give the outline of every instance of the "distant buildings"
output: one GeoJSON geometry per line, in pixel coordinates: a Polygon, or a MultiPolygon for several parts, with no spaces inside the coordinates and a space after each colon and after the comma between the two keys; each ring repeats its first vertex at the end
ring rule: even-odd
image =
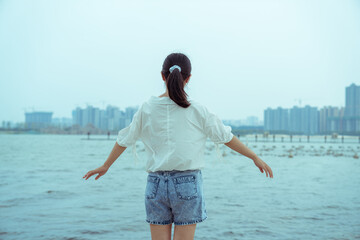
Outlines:
{"type": "Polygon", "coordinates": [[[72,118],[67,118],[64,117],[60,118],[52,118],[52,123],[51,125],[55,127],[61,128],[62,129],[67,127],[71,127],[72,125],[72,118]]]}
{"type": "Polygon", "coordinates": [[[259,122],[259,118],[255,116],[250,116],[245,119],[245,124],[243,125],[252,126],[259,126],[264,124],[260,121],[259,122]]]}
{"type": "MultiPolygon", "coordinates": [[[[25,113],[25,122],[24,127],[27,129],[32,129],[37,130],[43,128],[51,126],[56,127],[62,129],[76,125],[81,128],[87,127],[91,127],[97,128],[101,130],[108,131],[115,131],[123,128],[127,126],[131,123],[133,116],[136,112],[138,108],[132,107],[127,107],[125,111],[121,111],[118,107],[109,106],[105,109],[100,109],[96,107],[90,106],[85,107],[87,108],[82,108],[78,107],[72,111],[72,118],[52,118],[52,112],[29,112],[25,113]]],[[[11,122],[2,121],[2,129],[8,129],[13,128],[11,122]]]]}
{"type": "Polygon", "coordinates": [[[328,131],[347,134],[356,133],[360,133],[360,86],[354,85],[354,83],[347,87],[346,86],[345,95],[345,107],[337,108],[329,108],[328,117],[326,117],[326,123],[328,131]]]}
{"type": "Polygon", "coordinates": [[[345,107],[337,107],[327,106],[318,110],[317,107],[312,107],[308,105],[304,107],[299,107],[295,106],[290,109],[284,109],[280,107],[276,109],[267,108],[264,112],[264,130],[267,131],[302,134],[329,134],[333,133],[344,134],[349,134],[360,133],[360,86],[352,84],[348,87],[346,87],[346,103],[345,107]]]}
{"type": "MultiPolygon", "coordinates": [[[[306,134],[310,135],[317,134],[330,134],[334,133],[351,135],[360,134],[360,86],[353,84],[345,88],[345,107],[324,106],[320,109],[309,105],[302,107],[294,106],[289,109],[278,107],[274,109],[268,108],[264,110],[264,122],[261,122],[256,116],[252,116],[239,120],[224,120],[223,123],[237,127],[250,128],[257,128],[261,127],[261,131],[269,131],[273,133],[298,134],[306,134]]],[[[38,129],[53,126],[61,128],[76,126],[81,128],[88,127],[93,127],[107,131],[113,131],[121,129],[129,125],[138,107],[127,107],[123,112],[117,107],[108,105],[105,109],[100,109],[96,107],[90,106],[83,108],[78,107],[72,111],[72,118],[52,118],[52,112],[33,112],[25,113],[25,123],[17,124],[7,121],[2,121],[1,129],[7,129],[17,128],[38,129]]]]}
{"type": "Polygon", "coordinates": [[[25,113],[25,128],[34,129],[38,129],[46,127],[51,125],[52,119],[52,112],[32,112],[30,113],[25,113]]]}
{"type": "Polygon", "coordinates": [[[4,129],[8,130],[13,129],[23,129],[24,127],[24,122],[18,123],[20,122],[16,123],[11,121],[2,121],[2,123],[1,128],[4,129]]]}
{"type": "Polygon", "coordinates": [[[250,116],[245,119],[235,120],[223,120],[223,123],[229,125],[237,127],[242,126],[262,126],[263,124],[264,123],[260,121],[258,117],[254,116],[250,116]]]}
{"type": "Polygon", "coordinates": [[[72,125],[78,125],[84,127],[88,126],[89,124],[93,126],[102,130],[118,130],[123,128],[127,126],[131,123],[133,116],[138,108],[131,107],[127,107],[125,111],[121,111],[118,107],[109,106],[105,109],[100,109],[92,106],[88,106],[83,109],[78,107],[72,111],[72,125]]]}
{"type": "Polygon", "coordinates": [[[290,109],[286,109],[279,107],[276,109],[267,108],[264,112],[264,130],[269,131],[274,131],[286,133],[288,132],[297,133],[314,134],[318,133],[318,117],[317,108],[307,105],[301,108],[296,106],[290,109]]]}

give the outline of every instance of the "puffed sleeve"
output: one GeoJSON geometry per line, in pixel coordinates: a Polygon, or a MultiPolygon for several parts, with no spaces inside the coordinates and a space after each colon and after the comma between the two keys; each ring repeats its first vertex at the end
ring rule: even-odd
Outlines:
{"type": "Polygon", "coordinates": [[[127,147],[133,146],[136,142],[141,136],[142,118],[142,106],[141,106],[134,115],[132,121],[129,126],[126,127],[122,129],[118,132],[117,139],[116,141],[120,146],[127,147]]]}
{"type": "Polygon", "coordinates": [[[204,106],[205,112],[205,126],[204,124],[205,134],[216,144],[222,144],[230,142],[234,136],[232,132],[232,128],[229,126],[224,125],[217,115],[211,112],[205,107],[204,106]]]}

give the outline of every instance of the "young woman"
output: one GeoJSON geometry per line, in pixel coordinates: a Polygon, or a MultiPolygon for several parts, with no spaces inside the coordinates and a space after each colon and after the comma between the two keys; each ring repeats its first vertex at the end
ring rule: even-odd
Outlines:
{"type": "Polygon", "coordinates": [[[204,166],[204,151],[207,138],[211,139],[216,144],[223,144],[252,160],[262,173],[266,172],[266,177],[274,177],[271,168],[232,134],[230,126],[225,126],[216,115],[208,111],[206,107],[195,101],[187,99],[187,95],[184,89],[191,76],[191,63],[186,55],[179,53],[171,53],[164,61],[161,74],[167,89],[165,93],[157,97],[152,95],[148,101],[144,102],[134,116],[130,125],[119,131],[116,142],[106,162],[100,167],[87,173],[83,178],[87,179],[97,173],[95,180],[104,175],[112,164],[123,152],[129,146],[135,147],[136,140],[141,139],[144,144],[147,155],[146,171],[148,172],[145,196],[146,220],[150,225],[152,239],[171,239],[172,222],[174,226],[174,239],[185,240],[194,238],[196,224],[204,221],[207,217],[203,194],[201,170],[204,166]]]}

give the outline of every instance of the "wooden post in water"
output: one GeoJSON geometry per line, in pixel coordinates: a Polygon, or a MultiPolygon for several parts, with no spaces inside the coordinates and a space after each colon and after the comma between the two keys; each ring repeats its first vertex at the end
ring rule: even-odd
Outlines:
{"type": "Polygon", "coordinates": [[[281,137],[281,142],[283,142],[284,138],[285,137],[281,137]]]}
{"type": "Polygon", "coordinates": [[[258,138],[256,134],[255,136],[255,142],[257,142],[257,138],[258,138]]]}
{"type": "Polygon", "coordinates": [[[292,135],[290,135],[290,142],[292,142],[292,135]]]}
{"type": "Polygon", "coordinates": [[[342,136],[342,140],[341,138],[342,143],[344,143],[344,136],[342,136]]]}
{"type": "Polygon", "coordinates": [[[275,134],[273,134],[273,142],[275,142],[275,134]]]}
{"type": "Polygon", "coordinates": [[[110,138],[110,132],[108,130],[107,135],[109,141],[110,138]]]}
{"type": "Polygon", "coordinates": [[[308,134],[307,138],[307,142],[309,142],[309,140],[310,136],[308,134]]]}
{"type": "Polygon", "coordinates": [[[324,139],[325,144],[326,143],[327,137],[325,134],[324,139]]]}
{"type": "Polygon", "coordinates": [[[90,139],[90,132],[87,132],[88,140],[90,139]]]}

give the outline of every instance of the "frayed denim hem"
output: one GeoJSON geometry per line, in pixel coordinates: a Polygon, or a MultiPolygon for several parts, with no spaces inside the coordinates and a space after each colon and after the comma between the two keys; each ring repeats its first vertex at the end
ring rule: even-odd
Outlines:
{"type": "Polygon", "coordinates": [[[158,225],[167,225],[172,223],[174,221],[170,220],[161,222],[154,221],[150,221],[146,219],[146,223],[147,222],[151,224],[158,225]]]}
{"type": "Polygon", "coordinates": [[[174,225],[189,225],[202,222],[206,219],[207,219],[207,216],[202,219],[189,222],[174,222],[174,225]]]}

